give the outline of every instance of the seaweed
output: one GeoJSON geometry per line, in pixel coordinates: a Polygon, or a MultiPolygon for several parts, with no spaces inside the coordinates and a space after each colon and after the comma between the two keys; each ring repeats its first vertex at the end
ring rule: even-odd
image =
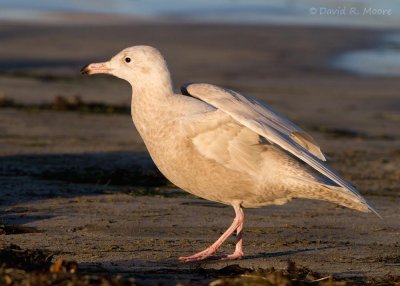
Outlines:
{"type": "Polygon", "coordinates": [[[50,267],[52,258],[54,254],[48,251],[42,250],[24,250],[14,244],[12,244],[0,250],[0,264],[2,268],[16,268],[28,271],[39,270],[46,270],[50,267]]]}
{"type": "Polygon", "coordinates": [[[71,97],[67,97],[62,95],[56,95],[51,102],[33,103],[30,104],[17,102],[13,99],[5,96],[0,97],[0,108],[10,108],[27,111],[64,111],[85,113],[104,114],[130,114],[130,107],[125,105],[112,104],[108,104],[99,102],[87,102],[83,101],[79,95],[75,95],[71,97]]]}

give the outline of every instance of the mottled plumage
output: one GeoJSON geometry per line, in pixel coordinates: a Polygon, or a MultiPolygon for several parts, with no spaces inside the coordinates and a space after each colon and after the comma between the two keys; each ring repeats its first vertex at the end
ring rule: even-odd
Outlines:
{"type": "Polygon", "coordinates": [[[242,249],[243,207],[253,208],[274,204],[283,204],[294,198],[305,198],[329,201],[354,209],[365,212],[373,210],[352,185],[338,175],[324,163],[326,159],[319,146],[312,137],[299,127],[266,106],[251,98],[230,90],[208,84],[188,84],[182,88],[183,94],[174,94],[169,72],[165,61],[157,49],[146,46],[135,46],[124,50],[105,63],[91,64],[83,69],[83,73],[108,73],[126,80],[132,85],[132,119],[157,167],[175,185],[197,196],[213,201],[234,206],[236,217],[230,228],[212,246],[201,252],[188,257],[181,257],[182,261],[201,260],[215,253],[224,240],[236,229],[238,236],[237,246],[233,254],[223,257],[227,259],[240,258],[243,254],[242,249]]]}

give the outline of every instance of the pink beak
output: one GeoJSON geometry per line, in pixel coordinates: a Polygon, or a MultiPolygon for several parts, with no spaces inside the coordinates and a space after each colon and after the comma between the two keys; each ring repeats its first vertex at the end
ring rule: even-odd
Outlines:
{"type": "Polygon", "coordinates": [[[80,70],[81,74],[85,74],[89,75],[96,74],[101,74],[99,73],[107,74],[111,73],[113,69],[109,67],[109,63],[107,62],[103,62],[105,63],[92,63],[85,66],[80,70]]]}

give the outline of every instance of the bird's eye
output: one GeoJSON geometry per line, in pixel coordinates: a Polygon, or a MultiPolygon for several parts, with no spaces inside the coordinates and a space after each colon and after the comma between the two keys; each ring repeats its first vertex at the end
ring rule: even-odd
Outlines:
{"type": "Polygon", "coordinates": [[[126,57],[125,60],[126,63],[130,63],[131,62],[131,58],[130,57],[126,57]]]}

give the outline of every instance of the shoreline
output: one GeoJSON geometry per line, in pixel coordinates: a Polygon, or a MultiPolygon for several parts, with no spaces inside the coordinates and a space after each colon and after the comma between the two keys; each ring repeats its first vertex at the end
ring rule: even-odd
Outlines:
{"type": "MultiPolygon", "coordinates": [[[[329,57],[322,59],[321,68],[324,64],[326,69],[333,71],[336,69],[329,68],[330,64],[329,61],[336,58],[339,55],[346,52],[355,51],[362,48],[372,48],[379,47],[382,41],[380,38],[382,33],[381,29],[377,29],[353,27],[348,27],[293,25],[290,24],[282,26],[278,24],[243,24],[214,23],[178,22],[156,22],[149,20],[136,19],[131,22],[116,22],[111,25],[102,23],[90,24],[84,24],[77,22],[70,25],[62,23],[57,24],[39,23],[30,27],[30,23],[24,22],[4,21],[0,20],[3,30],[15,30],[18,34],[20,29],[28,29],[35,33],[38,28],[43,27],[47,31],[53,34],[56,29],[68,31],[69,35],[75,28],[80,28],[87,30],[101,31],[102,29],[113,30],[117,33],[122,34],[117,30],[126,31],[129,29],[137,30],[144,29],[151,31],[159,29],[169,32],[175,30],[182,30],[182,32],[193,30],[202,30],[211,29],[224,30],[232,34],[230,31],[237,30],[241,34],[252,34],[252,29],[256,30],[255,35],[264,30],[268,33],[274,30],[282,30],[283,34],[286,31],[297,31],[300,33],[317,33],[319,34],[325,31],[332,33],[336,38],[341,31],[345,35],[342,43],[335,43],[339,48],[332,51],[329,57]],[[369,34],[367,36],[359,36],[363,33],[369,34]],[[347,44],[343,43],[345,40],[350,42],[347,44]]],[[[14,69],[11,64],[5,65],[0,62],[0,68],[3,72],[14,69]]],[[[33,69],[36,66],[25,66],[22,61],[19,68],[16,66],[15,70],[33,69]]],[[[384,29],[385,34],[392,33],[393,29],[384,29]]],[[[46,66],[45,58],[41,65],[46,66]]],[[[333,39],[325,38],[328,40],[333,43],[333,39]]],[[[1,62],[1,47],[0,49],[0,60],[1,62]]],[[[71,66],[76,65],[71,61],[71,66]]],[[[56,38],[61,38],[58,34],[56,38]]],[[[12,57],[9,61],[12,63],[12,57]]]]}
{"type": "Polygon", "coordinates": [[[387,78],[398,78],[400,75],[400,54],[399,49],[400,45],[400,41],[393,39],[400,37],[400,30],[394,31],[387,31],[380,35],[376,36],[375,43],[371,46],[356,50],[350,50],[344,53],[337,55],[332,61],[332,67],[356,75],[368,77],[371,76],[387,78]]]}
{"type": "MultiPolygon", "coordinates": [[[[74,11],[50,10],[6,9],[3,15],[0,12],[0,22],[21,23],[32,25],[46,25],[65,26],[88,25],[100,26],[105,23],[109,26],[125,24],[148,23],[168,25],[181,24],[216,25],[267,26],[295,26],[333,28],[349,28],[379,30],[399,30],[399,24],[394,21],[378,21],[370,16],[359,17],[347,15],[344,19],[342,15],[322,15],[316,16],[308,13],[298,14],[282,14],[266,13],[267,17],[260,17],[258,14],[251,17],[247,14],[240,16],[240,14],[215,14],[199,13],[189,10],[187,15],[184,11],[154,12],[133,13],[119,12],[74,11]],[[370,18],[372,22],[365,21],[370,18]],[[336,19],[343,19],[341,22],[336,19]]],[[[316,8],[314,6],[308,9],[311,10],[316,8]]]]}

